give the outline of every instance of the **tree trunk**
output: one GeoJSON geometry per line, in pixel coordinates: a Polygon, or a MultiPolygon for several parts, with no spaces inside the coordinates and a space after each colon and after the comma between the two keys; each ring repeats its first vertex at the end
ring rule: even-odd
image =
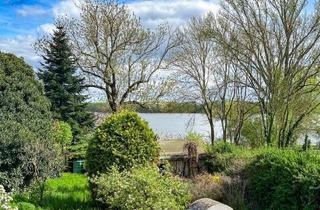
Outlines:
{"type": "Polygon", "coordinates": [[[211,118],[209,119],[210,129],[210,135],[211,145],[214,145],[215,135],[214,126],[213,119],[211,118]]]}

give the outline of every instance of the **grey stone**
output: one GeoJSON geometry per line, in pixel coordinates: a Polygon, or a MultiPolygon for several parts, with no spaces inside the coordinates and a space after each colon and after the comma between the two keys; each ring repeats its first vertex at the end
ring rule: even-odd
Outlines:
{"type": "Polygon", "coordinates": [[[219,203],[217,204],[213,206],[212,206],[208,209],[206,210],[232,210],[234,209],[224,204],[220,203],[219,203]]]}
{"type": "Polygon", "coordinates": [[[232,208],[226,205],[208,198],[203,198],[194,202],[190,205],[189,210],[233,210],[232,208]]]}

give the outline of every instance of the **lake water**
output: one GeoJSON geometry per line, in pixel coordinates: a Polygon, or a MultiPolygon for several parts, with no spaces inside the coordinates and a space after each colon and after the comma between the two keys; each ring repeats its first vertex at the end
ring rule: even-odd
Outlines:
{"type": "MultiPolygon", "coordinates": [[[[189,132],[193,132],[198,133],[209,139],[210,134],[210,127],[207,119],[204,114],[187,114],[181,113],[183,114],[161,113],[139,113],[140,116],[148,122],[150,127],[158,134],[160,138],[164,139],[169,138],[182,138],[186,136],[189,132]]],[[[222,138],[221,124],[218,120],[215,124],[215,138],[222,138]]]]}
{"type": "MultiPolygon", "coordinates": [[[[154,130],[161,139],[169,139],[174,138],[178,139],[183,138],[190,132],[194,132],[203,135],[207,139],[209,139],[210,133],[210,127],[207,120],[206,116],[203,114],[169,113],[139,113],[140,116],[148,122],[150,127],[154,130]]],[[[222,138],[222,132],[221,125],[220,121],[216,120],[215,123],[215,138],[217,139],[222,138]]],[[[310,133],[309,137],[313,145],[319,141],[319,136],[310,133]]],[[[101,121],[104,118],[105,114],[101,113],[95,113],[101,121]]],[[[303,143],[304,136],[300,138],[299,143],[303,143]]]]}

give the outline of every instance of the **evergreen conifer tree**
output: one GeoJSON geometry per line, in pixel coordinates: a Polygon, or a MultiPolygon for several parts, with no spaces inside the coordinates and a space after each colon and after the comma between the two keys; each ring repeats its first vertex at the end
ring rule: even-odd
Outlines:
{"type": "Polygon", "coordinates": [[[56,29],[50,39],[45,40],[45,44],[43,48],[43,53],[42,57],[44,61],[41,63],[42,67],[39,71],[38,76],[43,81],[46,95],[51,102],[51,110],[55,119],[64,121],[70,124],[76,141],[80,134],[82,129],[86,129],[93,126],[93,118],[92,114],[86,111],[87,104],[85,101],[88,97],[82,93],[85,89],[84,84],[84,78],[81,78],[77,73],[76,60],[72,54],[67,35],[64,27],[62,24],[56,23],[56,29]]]}

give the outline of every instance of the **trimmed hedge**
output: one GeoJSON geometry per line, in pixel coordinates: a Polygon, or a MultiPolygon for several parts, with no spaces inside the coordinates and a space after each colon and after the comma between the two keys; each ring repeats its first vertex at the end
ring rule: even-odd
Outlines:
{"type": "Polygon", "coordinates": [[[98,172],[102,173],[105,172],[113,166],[117,167],[121,170],[131,168],[137,165],[141,165],[155,161],[159,158],[160,147],[157,142],[157,138],[155,134],[145,121],[140,118],[137,113],[125,111],[116,113],[109,117],[98,127],[94,136],[89,143],[87,153],[87,169],[90,176],[98,172]]]}

